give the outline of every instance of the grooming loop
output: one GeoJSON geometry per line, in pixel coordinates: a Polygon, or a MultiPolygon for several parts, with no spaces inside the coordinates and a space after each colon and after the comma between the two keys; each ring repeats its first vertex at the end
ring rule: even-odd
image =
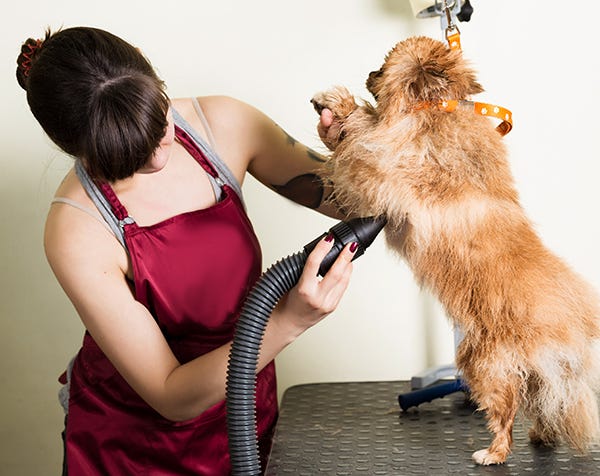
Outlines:
{"type": "Polygon", "coordinates": [[[436,11],[440,11],[442,30],[444,31],[445,37],[448,42],[450,49],[455,50],[461,50],[460,36],[460,32],[456,24],[456,16],[454,11],[459,5],[459,0],[453,0],[450,4],[447,0],[443,0],[440,8],[437,0],[436,1],[435,5],[436,11]]]}

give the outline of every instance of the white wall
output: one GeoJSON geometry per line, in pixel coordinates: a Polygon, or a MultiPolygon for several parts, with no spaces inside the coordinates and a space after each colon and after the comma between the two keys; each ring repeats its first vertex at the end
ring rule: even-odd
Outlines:
{"type": "MultiPolygon", "coordinates": [[[[21,42],[28,36],[42,36],[45,28],[83,24],[108,29],[142,48],[166,80],[171,97],[218,93],[235,96],[261,108],[296,138],[323,152],[315,131],[316,117],[308,101],[315,92],[338,83],[367,98],[363,83],[369,71],[378,67],[393,43],[416,33],[441,38],[438,19],[415,20],[407,0],[307,0],[289,3],[275,0],[235,1],[180,1],[153,5],[149,2],[107,0],[99,2],[33,0],[12,5],[0,34],[2,126],[0,132],[2,148],[0,180],[0,319],[0,473],[14,475],[57,474],[61,459],[60,429],[63,419],[56,400],[56,378],[79,345],[83,328],[47,267],[42,248],[42,228],[51,195],[71,163],[48,142],[28,110],[24,94],[14,79],[15,62],[21,42]]],[[[597,4],[591,0],[577,2],[576,11],[563,11],[569,2],[471,1],[476,10],[470,23],[460,23],[464,54],[472,60],[487,91],[479,97],[512,109],[516,127],[506,138],[523,203],[545,242],[600,289],[600,226],[597,217],[600,189],[597,185],[600,157],[598,150],[600,96],[595,9],[597,4]]],[[[338,311],[291,346],[278,360],[281,391],[296,383],[320,381],[406,379],[427,366],[452,360],[452,335],[437,305],[420,293],[406,267],[384,249],[381,238],[356,265],[352,285],[338,311]]],[[[263,246],[265,266],[295,251],[335,222],[288,203],[249,180],[244,189],[256,229],[263,246]]]]}

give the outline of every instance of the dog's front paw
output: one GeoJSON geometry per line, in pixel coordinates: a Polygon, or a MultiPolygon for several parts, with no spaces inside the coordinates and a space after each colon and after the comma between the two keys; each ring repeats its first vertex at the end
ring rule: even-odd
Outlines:
{"type": "Polygon", "coordinates": [[[506,460],[506,455],[500,455],[496,453],[490,452],[488,448],[474,452],[472,455],[473,460],[478,464],[488,466],[486,465],[503,464],[506,460]]]}
{"type": "Polygon", "coordinates": [[[358,106],[353,97],[346,87],[338,86],[327,91],[316,94],[310,101],[318,114],[321,114],[323,109],[327,109],[331,110],[335,118],[339,120],[343,120],[349,116],[358,106]]]}
{"type": "Polygon", "coordinates": [[[318,127],[319,135],[324,144],[333,152],[346,135],[345,124],[346,120],[350,114],[358,108],[354,98],[346,88],[342,87],[336,87],[327,91],[315,95],[310,101],[317,112],[320,116],[324,109],[329,109],[332,113],[331,123],[327,125],[321,121],[318,127]]]}

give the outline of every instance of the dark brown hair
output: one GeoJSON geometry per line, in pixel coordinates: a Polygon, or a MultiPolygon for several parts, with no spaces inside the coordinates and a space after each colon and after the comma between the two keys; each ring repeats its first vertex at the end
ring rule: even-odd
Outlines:
{"type": "Polygon", "coordinates": [[[82,160],[89,174],[96,179],[112,181],[129,177],[147,163],[166,132],[169,103],[164,84],[146,58],[134,47],[120,38],[103,30],[87,27],[75,27],[53,32],[47,30],[44,40],[28,39],[22,46],[17,62],[17,80],[27,93],[27,100],[32,112],[48,136],[65,152],[82,160]]]}

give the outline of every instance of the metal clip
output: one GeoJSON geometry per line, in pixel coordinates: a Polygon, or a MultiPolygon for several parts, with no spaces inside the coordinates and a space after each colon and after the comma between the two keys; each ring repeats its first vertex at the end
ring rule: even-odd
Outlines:
{"type": "Polygon", "coordinates": [[[130,224],[134,224],[135,222],[135,221],[132,217],[128,216],[119,221],[118,224],[121,229],[124,229],[125,226],[130,224]]]}
{"type": "Polygon", "coordinates": [[[448,5],[447,1],[445,0],[444,0],[443,5],[444,3],[444,10],[446,18],[447,24],[447,28],[454,28],[454,22],[453,22],[451,9],[448,5]]]}
{"type": "Polygon", "coordinates": [[[447,40],[452,34],[459,34],[460,32],[457,26],[457,16],[461,9],[460,1],[456,0],[449,2],[446,0],[441,1],[437,0],[435,2],[435,9],[440,17],[441,30],[444,32],[447,40]]]}

